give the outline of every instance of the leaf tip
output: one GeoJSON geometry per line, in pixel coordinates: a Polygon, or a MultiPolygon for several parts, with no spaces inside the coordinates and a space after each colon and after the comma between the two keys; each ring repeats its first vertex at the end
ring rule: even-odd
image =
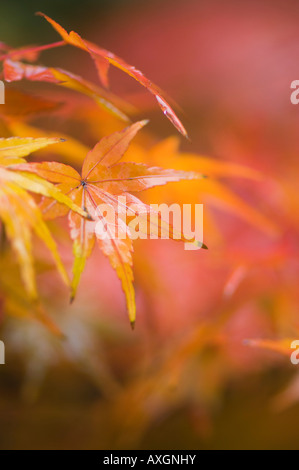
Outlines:
{"type": "Polygon", "coordinates": [[[136,330],[135,329],[135,327],[136,321],[134,320],[135,321],[130,321],[130,323],[132,331],[136,330]]]}
{"type": "Polygon", "coordinates": [[[208,246],[204,244],[204,243],[197,240],[193,241],[195,242],[191,242],[199,249],[203,249],[208,250],[208,246]]]}
{"type": "MultiPolygon", "coordinates": [[[[150,121],[149,119],[145,119],[140,121],[139,121],[135,124],[137,127],[137,128],[141,129],[149,123],[150,121]]],[[[133,125],[134,127],[134,124],[133,125]]]]}
{"type": "Polygon", "coordinates": [[[209,177],[205,174],[200,173],[196,173],[192,172],[191,174],[193,175],[193,179],[206,179],[209,177]]]}

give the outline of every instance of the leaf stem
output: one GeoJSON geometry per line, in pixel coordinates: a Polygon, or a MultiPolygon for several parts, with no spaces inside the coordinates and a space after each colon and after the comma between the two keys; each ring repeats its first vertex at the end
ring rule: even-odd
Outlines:
{"type": "Polygon", "coordinates": [[[16,55],[24,54],[32,52],[40,52],[54,48],[59,47],[66,45],[66,41],[59,41],[57,42],[41,46],[36,46],[25,49],[19,49],[13,50],[8,53],[1,56],[0,57],[0,61],[3,60],[7,59],[16,55]]]}

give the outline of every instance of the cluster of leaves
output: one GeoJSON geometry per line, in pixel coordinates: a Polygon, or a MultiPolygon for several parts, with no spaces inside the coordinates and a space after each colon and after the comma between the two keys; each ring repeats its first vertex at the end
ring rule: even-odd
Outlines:
{"type": "MultiPolygon", "coordinates": [[[[255,172],[230,164],[222,164],[205,157],[189,154],[180,154],[177,139],[169,139],[147,152],[143,146],[130,145],[131,141],[147,122],[143,120],[103,137],[90,151],[84,144],[69,136],[54,137],[53,134],[22,122],[21,115],[35,114],[55,109],[55,103],[25,94],[10,88],[7,94],[7,102],[1,114],[5,129],[18,137],[2,138],[0,142],[0,195],[1,199],[0,214],[5,233],[11,242],[20,264],[23,281],[31,299],[35,301],[38,297],[34,273],[31,234],[32,230],[41,238],[51,252],[63,280],[71,289],[71,301],[75,296],[80,278],[88,258],[92,252],[96,241],[120,279],[125,296],[130,323],[134,326],[136,315],[135,297],[133,283],[132,257],[133,245],[130,230],[121,217],[125,213],[138,217],[141,229],[148,235],[151,230],[157,238],[163,238],[165,230],[175,240],[187,241],[179,229],[158,217],[156,226],[147,224],[152,208],[136,197],[135,193],[171,182],[202,179],[202,171],[213,178],[201,181],[202,193],[212,195],[212,201],[238,213],[251,222],[267,230],[273,230],[266,219],[231,192],[221,183],[212,179],[216,176],[235,176],[260,178],[255,172]],[[74,263],[71,281],[59,256],[55,242],[45,222],[48,219],[55,219],[62,216],[68,216],[70,235],[73,241],[74,263]],[[71,165],[55,161],[39,162],[27,162],[24,158],[34,151],[42,149],[52,144],[54,153],[64,156],[71,165]],[[94,226],[100,221],[108,231],[112,224],[117,224],[117,231],[122,233],[122,237],[100,237],[94,226]],[[118,215],[116,221],[109,220],[109,214],[97,210],[101,203],[110,205],[118,215]],[[117,198],[124,194],[126,202],[120,207],[117,198]],[[74,162],[83,168],[80,174],[73,166],[74,162]],[[33,197],[30,192],[42,196],[41,200],[33,197]],[[155,163],[149,166],[144,161],[155,163]]],[[[107,90],[109,66],[113,65],[135,79],[155,97],[164,114],[183,136],[187,138],[187,132],[159,88],[139,71],[112,53],[97,46],[82,38],[75,32],[68,33],[57,23],[45,15],[41,14],[61,36],[62,41],[43,46],[26,47],[14,50],[2,44],[3,77],[6,82],[17,82],[21,80],[52,83],[75,91],[90,98],[99,106],[98,111],[120,122],[129,121],[127,104],[107,90]],[[87,52],[94,61],[102,87],[66,70],[34,64],[42,51],[65,45],[74,46],[87,52]]],[[[176,200],[183,201],[184,185],[177,190],[170,188],[176,200]]],[[[97,126],[97,113],[92,115],[92,122],[97,126]]],[[[196,198],[201,193],[197,186],[196,198]]],[[[84,115],[82,105],[79,112],[84,115]]],[[[191,243],[200,243],[191,239],[191,243]]]]}
{"type": "MultiPolygon", "coordinates": [[[[34,299],[37,295],[33,265],[31,235],[31,229],[42,239],[51,251],[64,282],[69,283],[67,274],[59,256],[56,245],[44,221],[47,218],[55,218],[69,214],[70,233],[74,243],[74,254],[75,258],[71,286],[71,299],[74,299],[80,277],[85,265],[86,259],[91,255],[96,237],[102,251],[106,255],[121,281],[126,297],[128,313],[131,324],[135,323],[136,310],[133,284],[132,255],[133,247],[129,229],[119,216],[115,222],[124,237],[100,237],[95,230],[96,221],[101,221],[108,229],[112,221],[107,220],[108,215],[98,211],[98,206],[103,203],[111,205],[115,210],[119,210],[117,195],[126,194],[126,205],[120,209],[147,221],[151,211],[150,207],[128,193],[135,192],[182,179],[201,178],[200,174],[189,172],[162,169],[158,167],[150,167],[140,163],[119,163],[136,133],[145,125],[147,121],[141,121],[101,139],[87,155],[83,163],[81,176],[73,167],[57,162],[28,163],[23,159],[34,151],[55,143],[62,142],[60,138],[27,138],[17,137],[0,140],[1,218],[20,263],[23,279],[29,295],[34,299]],[[42,195],[44,199],[39,206],[27,191],[42,195]]],[[[8,83],[24,79],[51,82],[65,86],[90,96],[109,112],[124,120],[129,119],[112,102],[108,93],[81,78],[63,70],[28,64],[15,60],[21,58],[29,60],[36,59],[39,52],[46,47],[9,51],[2,57],[4,78],[8,83]]],[[[163,111],[179,131],[186,136],[186,131],[159,91],[143,74],[114,55],[82,39],[74,32],[68,33],[54,21],[44,16],[62,36],[63,43],[68,43],[85,50],[92,56],[103,84],[108,86],[107,71],[110,63],[120,68],[144,85],[156,98],[163,111]]],[[[158,217],[156,227],[150,227],[158,237],[163,237],[166,223],[158,217]]],[[[170,236],[173,236],[174,228],[170,226],[170,236]]],[[[186,241],[181,233],[177,238],[186,241]]],[[[148,224],[141,224],[146,232],[148,224]]],[[[56,46],[55,42],[47,48],[56,46]]]]}
{"type": "MultiPolygon", "coordinates": [[[[186,252],[176,243],[134,243],[134,283],[137,293],[139,317],[137,333],[132,336],[115,319],[123,300],[115,275],[99,250],[94,251],[81,282],[81,291],[74,305],[68,308],[62,300],[65,286],[58,282],[44,252],[35,253],[34,261],[41,299],[62,330],[68,332],[67,341],[57,341],[51,333],[56,328],[44,314],[32,293],[28,299],[12,259],[25,239],[15,240],[7,227],[6,232],[16,246],[14,252],[2,237],[0,267],[0,309],[15,315],[33,314],[50,328],[50,333],[39,325],[20,321],[7,323],[9,334],[7,344],[19,348],[27,374],[24,387],[39,387],[47,369],[56,366],[58,344],[65,349],[65,355],[78,367],[83,367],[108,400],[98,400],[96,409],[80,403],[80,409],[95,427],[96,445],[110,433],[114,438],[101,446],[106,449],[119,436],[118,448],[133,447],[155,421],[161,425],[162,420],[176,410],[186,410],[189,430],[193,427],[205,437],[210,434],[212,418],[219,410],[225,386],[231,391],[236,383],[246,383],[247,397],[252,394],[250,376],[281,364],[288,375],[296,372],[287,388],[273,400],[266,399],[267,420],[270,409],[280,410],[298,401],[299,380],[295,367],[289,367],[292,341],[298,338],[298,229],[299,225],[296,169],[297,165],[297,120],[277,119],[272,106],[253,118],[243,111],[234,115],[237,98],[229,100],[231,107],[218,100],[209,102],[209,117],[199,129],[200,136],[210,137],[210,152],[219,155],[218,159],[181,151],[179,135],[158,142],[146,125],[131,142],[120,162],[112,163],[111,154],[104,158],[84,183],[82,163],[96,142],[103,136],[113,139],[113,131],[121,131],[130,116],[134,122],[142,119],[134,108],[105,88],[104,70],[111,62],[102,54],[102,87],[65,70],[33,64],[42,50],[76,42],[76,34],[63,32],[63,41],[48,46],[24,48],[16,52],[0,43],[6,81],[16,82],[6,86],[7,104],[0,106],[0,129],[3,136],[32,137],[58,143],[39,150],[32,158],[35,163],[16,161],[5,169],[16,176],[35,176],[59,189],[78,207],[68,215],[72,235],[83,233],[82,243],[74,236],[75,260],[73,279],[69,282],[74,293],[89,250],[96,240],[92,227],[98,219],[91,200],[104,197],[112,205],[120,189],[119,182],[107,181],[118,167],[127,172],[125,162],[140,168],[146,163],[152,168],[163,167],[163,176],[168,169],[208,176],[155,187],[141,195],[145,202],[204,203],[204,232],[210,251],[186,252]],[[47,99],[23,93],[19,86],[48,90],[47,99]],[[76,214],[83,201],[89,214],[86,219],[76,214]],[[234,164],[240,160],[247,161],[251,168],[234,164]],[[226,217],[227,211],[237,215],[248,224],[230,216],[226,217]],[[102,186],[94,174],[102,170],[102,186]],[[54,180],[51,165],[59,169],[54,180]],[[57,142],[57,135],[66,140],[57,142]],[[246,198],[238,197],[236,190],[246,198]]],[[[14,183],[21,190],[30,198],[44,221],[53,216],[56,220],[48,223],[66,267],[70,251],[67,218],[55,218],[70,211],[53,197],[36,195],[14,183]]],[[[193,90],[190,108],[198,117],[203,110],[197,106],[207,93],[207,67],[203,86],[193,90]]],[[[33,263],[27,243],[26,263],[20,258],[24,282],[33,279],[33,263]]],[[[145,185],[154,178],[133,179],[121,186],[121,192],[139,190],[139,182],[145,185]]],[[[208,47],[202,59],[191,65],[202,71],[211,54],[208,47]]],[[[14,223],[30,233],[31,226],[20,214],[14,223]]],[[[145,221],[146,204],[135,200],[145,221]]],[[[232,65],[227,65],[227,74],[236,75],[232,65]]],[[[97,240],[104,251],[111,248],[101,240],[97,240]]],[[[131,257],[131,250],[125,245],[121,251],[131,257]]],[[[101,53],[93,54],[84,49],[96,62],[101,53]]],[[[198,122],[193,119],[193,132],[197,131],[198,122]]],[[[229,405],[229,417],[235,414],[229,405]]],[[[132,273],[129,262],[124,265],[132,273]]],[[[81,386],[81,373],[77,379],[81,386]]]]}

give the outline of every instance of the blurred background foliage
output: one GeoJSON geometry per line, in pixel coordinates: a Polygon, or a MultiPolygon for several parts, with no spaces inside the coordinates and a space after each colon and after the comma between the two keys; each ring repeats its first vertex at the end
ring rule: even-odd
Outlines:
{"type": "MultiPolygon", "coordinates": [[[[83,36],[118,54],[143,71],[170,94],[184,110],[183,118],[193,143],[180,141],[182,151],[212,156],[216,161],[242,164],[262,174],[257,180],[225,177],[225,187],[262,214],[262,220],[220,190],[218,201],[201,186],[196,194],[190,184],[151,194],[164,199],[177,195],[183,203],[197,200],[205,204],[205,242],[209,247],[209,253],[191,253],[169,241],[136,243],[135,265],[138,312],[136,332],[129,331],[120,287],[104,258],[97,254],[89,263],[76,303],[70,308],[65,293],[41,254],[38,269],[44,302],[66,335],[65,341],[59,340],[34,321],[2,317],[1,337],[6,343],[6,365],[0,367],[0,448],[5,449],[93,449],[175,449],[298,448],[299,388],[298,371],[289,360],[288,338],[298,338],[299,265],[298,260],[298,146],[299,108],[290,104],[290,84],[299,75],[299,5],[297,1],[171,0],[145,2],[113,0],[0,1],[0,40],[14,47],[58,41],[54,31],[35,12],[41,10],[61,23],[67,30],[74,29],[83,36]],[[250,347],[249,339],[255,339],[257,348],[250,347]]],[[[76,111],[69,120],[68,113],[31,121],[57,132],[62,130],[90,145],[119,125],[102,115],[96,116],[74,99],[71,104],[76,111]]],[[[112,71],[111,89],[137,106],[142,116],[151,118],[148,138],[138,144],[156,143],[175,132],[153,105],[152,101],[131,79],[112,71]]],[[[94,80],[96,76],[89,58],[68,48],[46,52],[39,61],[48,65],[60,66],[94,80]]],[[[54,228],[66,261],[70,263],[71,255],[63,226],[54,228]]],[[[17,272],[11,268],[11,284],[19,282],[17,272]]],[[[141,154],[136,143],[131,156],[141,154]]],[[[1,283],[7,280],[7,273],[2,270],[1,283]]],[[[157,156],[163,164],[163,151],[157,156]]]]}

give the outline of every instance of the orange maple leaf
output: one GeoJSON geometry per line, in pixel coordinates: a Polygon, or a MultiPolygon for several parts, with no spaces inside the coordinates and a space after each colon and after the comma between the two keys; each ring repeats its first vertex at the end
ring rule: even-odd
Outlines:
{"type": "MultiPolygon", "coordinates": [[[[71,236],[74,242],[74,252],[75,258],[73,270],[72,293],[72,300],[75,295],[81,275],[87,259],[91,255],[96,239],[104,254],[108,257],[120,280],[125,294],[130,323],[134,325],[136,316],[135,295],[133,285],[132,256],[133,245],[129,227],[121,217],[113,218],[99,209],[101,204],[109,205],[119,217],[128,211],[131,216],[139,216],[141,221],[141,230],[148,231],[148,218],[151,212],[151,208],[129,193],[142,191],[155,186],[185,179],[198,179],[203,177],[198,173],[162,169],[157,167],[149,167],[144,164],[128,162],[119,162],[127,149],[131,140],[147,121],[140,121],[119,132],[103,138],[98,143],[87,155],[84,161],[81,175],[70,166],[56,162],[26,163],[13,166],[17,171],[34,173],[52,183],[56,183],[60,191],[72,199],[76,205],[87,211],[93,219],[88,221],[73,211],[69,213],[69,221],[71,236]],[[102,237],[96,229],[96,224],[100,223],[105,229],[109,236],[102,237]],[[121,194],[126,196],[125,202],[120,204],[118,198],[121,194]],[[116,228],[118,236],[113,235],[116,228]]],[[[161,217],[157,217],[156,224],[150,226],[150,233],[154,233],[157,238],[162,238],[167,228],[169,237],[187,242],[202,244],[193,240],[187,239],[170,224],[163,221],[161,217]]],[[[42,204],[43,213],[49,217],[55,217],[66,215],[70,210],[55,201],[46,200],[42,204]]]]}

